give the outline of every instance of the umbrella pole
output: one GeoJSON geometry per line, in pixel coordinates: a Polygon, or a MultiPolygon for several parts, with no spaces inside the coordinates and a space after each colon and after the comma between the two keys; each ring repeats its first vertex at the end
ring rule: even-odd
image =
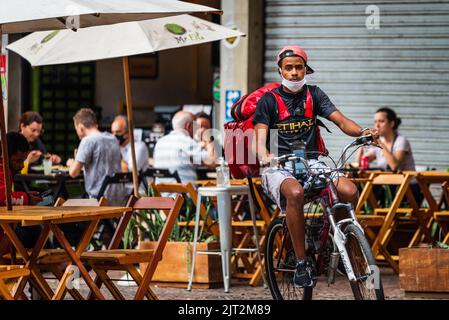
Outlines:
{"type": "MultiPolygon", "coordinates": [[[[139,197],[139,185],[137,172],[136,157],[135,151],[134,136],[133,132],[134,128],[133,121],[133,116],[132,97],[130,80],[129,71],[129,62],[128,57],[122,57],[125,90],[126,106],[127,111],[128,127],[128,132],[130,140],[131,152],[132,168],[133,182],[134,192],[134,196],[139,197]]],[[[139,227],[138,229],[138,234],[139,240],[143,240],[143,235],[139,227]]],[[[140,218],[138,216],[138,224],[141,224],[140,218]]]]}
{"type": "MultiPolygon", "coordinates": [[[[11,177],[9,173],[9,158],[7,145],[6,134],[5,113],[3,101],[3,89],[1,85],[1,79],[0,82],[0,130],[1,146],[3,165],[3,170],[5,185],[5,195],[7,210],[12,210],[12,203],[11,194],[12,190],[11,181],[11,177]]],[[[2,36],[1,25],[0,27],[0,55],[1,53],[2,40],[2,36]]]]}

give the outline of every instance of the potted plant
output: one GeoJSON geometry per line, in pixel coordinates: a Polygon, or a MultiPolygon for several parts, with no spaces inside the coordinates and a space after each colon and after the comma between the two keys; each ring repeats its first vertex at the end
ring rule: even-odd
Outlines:
{"type": "MultiPolygon", "coordinates": [[[[160,285],[175,286],[185,286],[189,280],[191,269],[191,264],[193,252],[193,228],[185,227],[181,227],[176,223],[170,236],[163,253],[163,258],[159,263],[152,280],[160,285]]],[[[133,215],[124,234],[123,241],[125,248],[132,248],[137,246],[141,249],[154,249],[165,222],[165,218],[164,213],[158,210],[141,210],[133,215]],[[144,241],[138,241],[137,234],[138,228],[144,237],[144,241]],[[140,224],[137,223],[139,218],[140,224]]],[[[197,255],[196,260],[194,278],[194,285],[197,287],[214,287],[222,283],[221,264],[220,256],[216,255],[197,255]]],[[[219,244],[216,236],[212,235],[203,223],[200,229],[197,246],[197,250],[219,250],[219,244]]],[[[177,221],[184,221],[188,222],[194,219],[194,207],[190,198],[186,198],[186,200],[177,221]]],[[[206,204],[207,211],[209,214],[211,204],[206,204]]],[[[141,269],[146,268],[146,264],[141,264],[141,269]]]]}

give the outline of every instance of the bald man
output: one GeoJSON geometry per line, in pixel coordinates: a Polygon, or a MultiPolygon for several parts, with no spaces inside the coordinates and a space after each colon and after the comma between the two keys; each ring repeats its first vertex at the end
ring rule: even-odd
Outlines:
{"type": "MultiPolygon", "coordinates": [[[[111,131],[119,141],[122,159],[122,172],[128,172],[132,171],[131,147],[130,142],[129,132],[127,122],[127,118],[122,115],[117,115],[111,125],[111,131]]],[[[145,143],[141,141],[135,141],[134,145],[135,145],[137,172],[145,171],[148,166],[149,152],[147,147],[145,143]]]]}
{"type": "Polygon", "coordinates": [[[196,167],[203,164],[214,169],[216,158],[216,153],[213,144],[209,144],[206,149],[202,149],[198,142],[193,139],[193,125],[195,118],[192,113],[184,111],[179,111],[174,116],[172,120],[173,130],[167,135],[159,139],[155,146],[154,153],[154,166],[157,168],[163,168],[168,169],[172,172],[177,171],[182,183],[197,180],[196,167]]]}

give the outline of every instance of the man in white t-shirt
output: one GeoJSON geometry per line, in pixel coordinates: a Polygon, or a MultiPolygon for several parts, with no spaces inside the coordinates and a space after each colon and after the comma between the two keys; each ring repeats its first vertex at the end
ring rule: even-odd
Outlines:
{"type": "MultiPolygon", "coordinates": [[[[177,171],[180,178],[183,183],[197,180],[197,174],[195,170],[196,167],[203,164],[211,168],[215,168],[216,154],[213,142],[208,144],[205,149],[201,147],[199,143],[193,139],[193,123],[196,119],[192,113],[184,111],[179,111],[174,116],[172,120],[173,130],[167,135],[159,139],[155,146],[154,153],[154,167],[159,168],[168,169],[172,172],[177,171]]],[[[159,178],[158,181],[166,181],[159,178]]]]}

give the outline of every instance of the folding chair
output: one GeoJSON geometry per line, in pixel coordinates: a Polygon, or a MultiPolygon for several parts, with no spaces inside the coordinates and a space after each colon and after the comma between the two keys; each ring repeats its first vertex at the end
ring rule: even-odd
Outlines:
{"type": "MultiPolygon", "coordinates": [[[[181,194],[190,197],[194,205],[196,205],[198,196],[197,191],[194,185],[190,182],[186,184],[178,183],[156,183],[152,182],[149,186],[154,190],[155,196],[160,197],[162,193],[181,194]]],[[[219,229],[217,224],[213,222],[213,221],[208,214],[204,204],[202,204],[200,210],[200,214],[203,221],[200,221],[201,225],[206,224],[203,228],[203,230],[206,230],[212,234],[218,236],[219,234],[219,229]]],[[[194,228],[195,222],[193,218],[189,221],[178,221],[178,226],[183,227],[194,228]]]]}
{"type": "Polygon", "coordinates": [[[9,282],[14,279],[30,275],[30,271],[23,266],[15,265],[0,265],[0,298],[6,300],[14,300],[13,294],[11,294],[11,288],[15,285],[9,282]]]}
{"type": "MultiPolygon", "coordinates": [[[[115,173],[115,174],[111,176],[107,175],[104,179],[101,186],[97,196],[97,200],[103,197],[108,187],[109,186],[115,184],[127,185],[132,185],[133,181],[133,177],[131,172],[127,172],[125,173],[115,173]]],[[[128,199],[131,194],[133,194],[133,190],[131,190],[125,197],[124,199],[128,199]]],[[[110,199],[108,200],[112,200],[114,199],[110,199]]]]}
{"type": "MultiPolygon", "coordinates": [[[[64,273],[61,269],[60,266],[71,261],[69,256],[67,254],[63,249],[45,249],[40,252],[39,257],[37,261],[37,268],[51,272],[59,281],[64,273]]],[[[66,207],[89,206],[106,206],[107,202],[105,198],[95,199],[71,199],[65,200],[61,198],[58,198],[54,205],[55,207],[62,206],[66,207]]],[[[84,299],[76,289],[67,290],[72,296],[75,300],[82,300],[84,299]]],[[[11,255],[7,253],[3,258],[7,259],[11,259],[11,255]]],[[[20,261],[24,259],[19,255],[15,258],[20,261]]],[[[42,292],[41,294],[43,297],[44,295],[42,292]]],[[[31,250],[29,253],[31,254],[31,250]]]]}
{"type": "Polygon", "coordinates": [[[399,273],[398,262],[399,257],[388,252],[387,247],[399,223],[411,223],[420,229],[420,223],[416,220],[420,213],[410,188],[410,182],[413,176],[409,174],[395,174],[385,173],[387,174],[372,173],[363,190],[356,207],[357,217],[361,224],[364,228],[366,236],[372,241],[372,248],[373,256],[378,260],[384,260],[392,267],[395,272],[399,273]],[[379,208],[374,204],[374,214],[360,214],[362,208],[364,204],[369,198],[375,185],[379,186],[384,185],[390,186],[394,185],[398,186],[396,193],[389,208],[379,208]],[[411,208],[399,207],[406,196],[411,208]],[[379,229],[377,233],[373,230],[379,229]]]}
{"type": "Polygon", "coordinates": [[[444,238],[442,241],[444,243],[449,244],[449,182],[445,181],[442,185],[443,193],[443,201],[441,202],[446,202],[447,205],[446,210],[440,210],[433,212],[433,217],[435,222],[437,222],[441,229],[442,234],[444,238]]]}
{"type": "MultiPolygon", "coordinates": [[[[264,239],[266,230],[271,221],[280,214],[280,210],[276,207],[275,212],[271,212],[267,205],[270,201],[264,195],[262,190],[260,188],[260,178],[255,178],[247,177],[244,182],[248,184],[252,198],[253,198],[257,212],[259,217],[256,221],[256,225],[260,231],[260,246],[263,247],[264,239]]],[[[262,277],[262,266],[259,265],[257,257],[254,253],[249,258],[242,254],[235,256],[231,259],[231,264],[238,264],[238,259],[239,257],[243,265],[242,272],[237,272],[233,273],[233,277],[242,278],[249,278],[250,280],[249,284],[255,286],[259,284],[262,277]]],[[[253,235],[252,220],[241,220],[235,219],[232,222],[233,231],[235,236],[236,246],[238,248],[248,248],[252,240],[253,242],[253,235]]],[[[239,184],[240,180],[235,183],[239,184]]]]}
{"type": "MultiPolygon", "coordinates": [[[[96,273],[99,279],[98,284],[104,283],[115,299],[120,300],[126,300],[108,275],[108,270],[120,270],[127,271],[138,285],[137,291],[134,297],[135,300],[141,300],[145,296],[150,300],[154,300],[158,298],[151,289],[150,284],[157,266],[162,257],[163,252],[169,236],[175,223],[183,203],[183,197],[179,194],[175,199],[171,198],[155,197],[144,197],[137,199],[133,195],[129,202],[132,206],[134,210],[169,210],[165,222],[164,226],[154,250],[122,249],[112,249],[88,252],[84,253],[80,258],[85,262],[89,264],[96,273]],[[136,265],[142,263],[148,263],[146,269],[139,272],[136,265]]],[[[133,213],[131,212],[122,216],[113,241],[114,246],[119,241],[133,213]]]]}
{"type": "Polygon", "coordinates": [[[175,179],[176,183],[181,183],[181,180],[176,169],[172,174],[169,169],[155,168],[147,168],[145,171],[140,174],[140,180],[143,184],[145,188],[145,190],[148,190],[149,186],[148,179],[146,178],[152,178],[154,184],[155,182],[155,178],[170,178],[175,179]]]}

